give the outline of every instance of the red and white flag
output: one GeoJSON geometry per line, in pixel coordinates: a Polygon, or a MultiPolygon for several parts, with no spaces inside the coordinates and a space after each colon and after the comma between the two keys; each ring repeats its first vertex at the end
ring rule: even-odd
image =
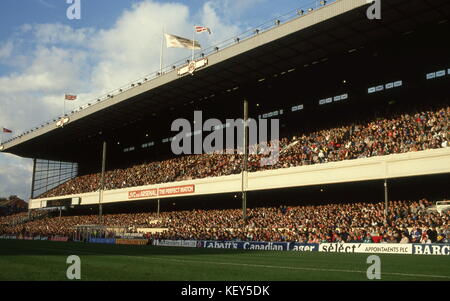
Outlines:
{"type": "Polygon", "coordinates": [[[77,96],[76,95],[72,95],[66,94],[65,96],[65,100],[73,101],[77,99],[77,96]]]}
{"type": "Polygon", "coordinates": [[[206,27],[200,26],[195,26],[195,29],[197,33],[208,32],[210,35],[211,33],[211,29],[206,27]]]}
{"type": "Polygon", "coordinates": [[[2,132],[5,133],[12,133],[12,131],[6,128],[3,128],[2,132]]]}

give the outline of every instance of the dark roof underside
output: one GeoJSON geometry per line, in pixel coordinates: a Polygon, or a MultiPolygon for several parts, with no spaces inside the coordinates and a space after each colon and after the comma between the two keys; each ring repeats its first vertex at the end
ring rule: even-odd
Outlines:
{"type": "Polygon", "coordinates": [[[436,24],[448,19],[450,14],[450,1],[446,0],[393,0],[382,2],[382,20],[371,21],[365,17],[367,5],[279,39],[198,71],[195,75],[182,77],[70,123],[63,130],[56,129],[21,143],[6,145],[5,152],[25,157],[49,159],[71,159],[61,157],[61,150],[72,150],[72,154],[82,151],[77,148],[78,140],[87,135],[120,128],[127,124],[139,121],[154,113],[166,112],[171,108],[212,95],[237,86],[243,87],[268,75],[283,71],[353,49],[357,49],[366,44],[404,34],[430,24],[436,24]]]}

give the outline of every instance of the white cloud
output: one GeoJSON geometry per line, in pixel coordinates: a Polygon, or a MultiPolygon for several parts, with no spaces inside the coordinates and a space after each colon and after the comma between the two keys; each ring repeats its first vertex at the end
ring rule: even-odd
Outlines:
{"type": "MultiPolygon", "coordinates": [[[[190,35],[192,26],[189,22],[189,9],[185,5],[172,3],[164,4],[147,1],[133,6],[131,10],[126,11],[111,29],[100,31],[93,46],[100,60],[93,70],[92,80],[98,89],[104,92],[121,86],[157,70],[159,66],[162,32],[163,26],[166,32],[176,33],[180,35],[190,35]]],[[[167,64],[176,59],[180,51],[165,50],[165,60],[167,64]]],[[[188,56],[189,52],[184,51],[184,55],[188,56]]]]}
{"type": "Polygon", "coordinates": [[[3,60],[10,58],[11,54],[12,54],[13,48],[14,47],[12,41],[9,41],[3,45],[0,46],[0,61],[3,60]]]}
{"type": "Polygon", "coordinates": [[[244,14],[249,16],[249,10],[253,9],[267,1],[268,0],[211,0],[207,2],[204,5],[213,8],[216,12],[220,12],[224,19],[231,21],[235,24],[245,23],[245,18],[243,19],[244,14]]]}
{"type": "Polygon", "coordinates": [[[18,158],[18,157],[7,154],[2,154],[0,158],[0,196],[5,197],[12,195],[17,195],[24,199],[28,199],[30,195],[31,187],[31,179],[32,167],[31,160],[29,159],[18,158]]]}
{"type": "MultiPolygon", "coordinates": [[[[163,3],[147,0],[133,5],[119,17],[112,28],[100,30],[89,28],[74,29],[66,25],[58,24],[24,24],[8,41],[0,41],[0,63],[7,63],[14,70],[8,74],[0,74],[0,125],[13,129],[16,134],[38,125],[62,113],[64,92],[78,94],[80,100],[72,105],[77,107],[105,93],[158,70],[163,26],[166,32],[191,38],[194,24],[211,27],[213,35],[198,35],[203,46],[210,46],[214,43],[227,39],[239,33],[238,17],[243,11],[264,0],[213,0],[205,2],[199,11],[193,13],[185,3],[163,3]]],[[[23,191],[22,186],[29,190],[31,170],[29,161],[9,155],[0,154],[0,196],[23,191]]],[[[166,49],[164,62],[166,66],[191,54],[188,50],[177,49],[166,49]]],[[[21,197],[28,197],[23,192],[21,197]]]]}
{"type": "Polygon", "coordinates": [[[90,40],[95,34],[95,30],[91,28],[74,29],[69,26],[60,24],[38,24],[33,28],[32,26],[31,30],[34,30],[34,34],[37,42],[41,44],[67,44],[65,45],[72,48],[75,46],[87,46],[94,41],[90,40]]]}
{"type": "Polygon", "coordinates": [[[219,15],[217,11],[221,11],[217,7],[214,2],[206,2],[203,7],[201,17],[202,23],[209,27],[213,30],[213,35],[208,36],[209,40],[209,45],[214,45],[221,42],[225,40],[233,37],[240,33],[238,26],[229,23],[225,23],[219,15]]]}

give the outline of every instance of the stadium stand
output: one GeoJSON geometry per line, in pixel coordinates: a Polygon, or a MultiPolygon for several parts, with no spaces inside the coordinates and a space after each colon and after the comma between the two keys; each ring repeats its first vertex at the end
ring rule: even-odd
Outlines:
{"type": "MultiPolygon", "coordinates": [[[[394,201],[390,203],[388,220],[385,224],[383,202],[336,202],[323,205],[312,205],[248,208],[248,219],[244,222],[240,209],[218,210],[197,210],[164,212],[158,215],[154,213],[105,214],[102,227],[126,227],[131,234],[142,228],[140,236],[150,239],[248,241],[292,242],[307,243],[340,242],[389,243],[450,243],[449,214],[428,210],[433,203],[426,199],[415,201],[394,201]],[[161,229],[151,233],[150,228],[161,229]]],[[[50,217],[14,226],[2,225],[0,235],[47,236],[59,235],[74,238],[76,234],[76,225],[95,225],[98,221],[98,215],[80,215],[76,216],[50,217]]],[[[98,233],[101,237],[114,237],[115,233],[111,230],[98,233]]]]}
{"type": "MultiPolygon", "coordinates": [[[[159,211],[160,200],[146,195],[135,201],[127,190],[121,195],[110,195],[105,202],[101,184],[101,165],[106,166],[104,191],[239,174],[244,176],[242,155],[205,154],[174,157],[170,149],[171,125],[175,118],[191,119],[193,111],[203,111],[205,118],[242,118],[242,100],[249,101],[251,117],[267,119],[275,117],[281,121],[280,158],[274,166],[260,166],[261,155],[250,155],[248,172],[324,164],[334,162],[449,148],[449,120],[448,81],[450,74],[447,46],[441,40],[448,32],[448,20],[442,20],[442,8],[432,7],[437,16],[423,19],[426,24],[416,23],[422,17],[409,9],[408,1],[395,1],[380,22],[367,21],[365,8],[347,12],[336,17],[337,10],[323,9],[316,14],[321,22],[304,27],[301,19],[281,25],[265,36],[257,31],[244,52],[239,41],[224,52],[217,49],[209,56],[202,53],[202,60],[209,58],[208,66],[195,72],[195,76],[178,76],[176,68],[166,74],[158,74],[158,80],[129,85],[128,90],[97,100],[97,104],[69,114],[65,127],[56,126],[57,119],[38,129],[25,133],[2,146],[2,151],[34,159],[30,206],[37,214],[28,219],[22,214],[0,218],[0,234],[31,238],[60,236],[77,240],[84,228],[95,237],[106,238],[117,236],[116,229],[124,229],[133,237],[180,240],[289,241],[303,243],[342,242],[391,243],[450,243],[449,212],[433,205],[435,201],[448,202],[448,169],[407,175],[379,176],[353,180],[340,198],[332,193],[325,198],[320,190],[310,192],[316,199],[291,194],[302,193],[314,185],[347,184],[343,179],[328,181],[326,165],[323,172],[324,183],[296,183],[297,187],[260,187],[256,190],[246,189],[242,179],[242,195],[253,193],[252,206],[234,203],[231,209],[209,208],[219,193],[225,199],[240,190],[223,191],[220,183],[209,191],[191,197],[209,201],[201,210],[187,209],[191,195],[179,196],[176,208],[173,194],[161,200],[174,206],[157,214],[146,211],[113,213],[116,208],[130,207],[136,202],[149,207],[157,201],[159,211]],[[369,181],[377,181],[374,189],[355,194],[369,181]],[[258,202],[272,193],[274,202],[269,206],[258,202]],[[381,180],[385,185],[385,201],[378,193],[383,188],[381,180]],[[83,200],[79,194],[97,191],[83,200]],[[402,11],[404,20],[391,20],[402,11]],[[60,207],[59,213],[44,210],[60,207]],[[402,188],[395,187],[395,183],[404,181],[402,188]],[[295,205],[285,201],[290,199],[297,200],[295,205]],[[414,200],[425,195],[430,198],[414,200]]],[[[410,170],[412,165],[426,165],[401,157],[407,164],[391,168],[410,170]]],[[[450,157],[447,152],[443,157],[428,156],[438,166],[450,157]]],[[[337,1],[343,11],[350,1],[337,1]]],[[[428,2],[422,0],[421,5],[431,9],[428,2]]],[[[226,204],[240,200],[237,195],[226,204]]],[[[305,167],[293,176],[297,176],[310,167],[305,167]]],[[[379,169],[388,170],[388,165],[380,165],[379,169]]],[[[355,173],[367,168],[362,164],[355,173]]]]}
{"type": "Polygon", "coordinates": [[[10,196],[8,199],[4,198],[0,198],[0,216],[5,216],[21,212],[27,211],[28,209],[28,204],[24,201],[16,196],[10,196]]]}
{"type": "MultiPolygon", "coordinates": [[[[343,126],[306,133],[299,133],[291,138],[284,138],[280,140],[280,146],[283,150],[278,163],[272,166],[260,166],[261,155],[251,155],[249,159],[249,171],[253,172],[268,169],[286,168],[307,165],[411,152],[448,147],[449,143],[450,131],[449,126],[450,106],[444,106],[438,109],[421,111],[414,113],[404,113],[388,118],[378,119],[359,124],[350,123],[343,126]]],[[[118,169],[106,172],[106,186],[108,190],[187,180],[236,174],[241,173],[242,161],[242,155],[205,154],[178,157],[168,160],[137,165],[126,169],[118,169]]],[[[99,190],[101,173],[96,173],[77,177],[43,194],[41,198],[52,197],[91,192],[99,190]]]]}

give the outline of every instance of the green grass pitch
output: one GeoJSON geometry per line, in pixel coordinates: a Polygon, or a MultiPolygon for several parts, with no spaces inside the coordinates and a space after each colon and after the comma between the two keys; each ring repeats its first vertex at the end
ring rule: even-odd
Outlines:
{"type": "MultiPolygon", "coordinates": [[[[66,271],[69,266],[66,262],[68,255],[78,255],[81,260],[81,280],[90,281],[104,280],[109,281],[257,281],[347,280],[354,281],[367,281],[366,271],[369,266],[366,261],[369,254],[346,254],[313,252],[309,253],[291,252],[255,251],[209,249],[173,248],[144,246],[103,245],[38,241],[26,241],[0,240],[0,280],[41,280],[56,281],[67,280],[66,271]]],[[[424,281],[450,281],[450,256],[385,255],[380,253],[382,280],[424,281]]]]}

